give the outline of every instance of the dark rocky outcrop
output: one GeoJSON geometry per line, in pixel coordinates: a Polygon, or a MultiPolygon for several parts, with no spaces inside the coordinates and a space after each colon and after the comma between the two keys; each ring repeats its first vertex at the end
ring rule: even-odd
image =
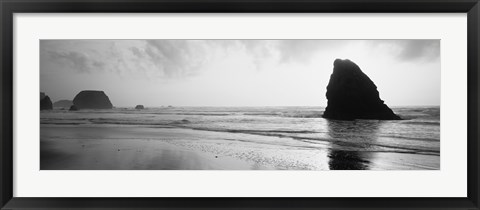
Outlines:
{"type": "Polygon", "coordinates": [[[71,105],[69,109],[69,111],[77,111],[78,109],[75,105],[71,105]]]}
{"type": "Polygon", "coordinates": [[[73,105],[73,101],[69,100],[60,100],[58,101],[53,103],[53,107],[66,108],[68,108],[72,106],[73,105]]]}
{"type": "Polygon", "coordinates": [[[48,95],[43,94],[44,97],[42,97],[42,93],[41,92],[40,108],[40,110],[52,110],[53,108],[53,107],[52,103],[48,95]]]}
{"type": "Polygon", "coordinates": [[[45,97],[46,96],[44,92],[40,92],[40,100],[44,99],[45,97]]]}
{"type": "Polygon", "coordinates": [[[336,59],[334,62],[334,67],[327,89],[326,96],[328,100],[328,104],[323,116],[325,118],[342,120],[365,119],[394,120],[400,120],[400,117],[394,114],[392,110],[380,99],[376,86],[370,78],[365,74],[361,70],[355,63],[347,59],[347,60],[336,59]]]}
{"type": "Polygon", "coordinates": [[[77,109],[110,109],[114,108],[108,97],[103,91],[85,90],[86,91],[82,91],[76,95],[73,101],[73,103],[77,109]]]}
{"type": "Polygon", "coordinates": [[[136,105],[135,109],[144,109],[144,106],[142,105],[136,105]]]}

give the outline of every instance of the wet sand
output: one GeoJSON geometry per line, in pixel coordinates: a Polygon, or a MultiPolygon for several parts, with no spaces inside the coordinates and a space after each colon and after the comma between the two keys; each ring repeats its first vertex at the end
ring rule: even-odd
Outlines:
{"type": "MultiPolygon", "coordinates": [[[[155,136],[150,139],[126,138],[114,137],[135,129],[136,128],[122,128],[118,129],[104,128],[87,128],[77,129],[84,131],[84,135],[91,136],[91,138],[59,138],[49,131],[69,131],[76,128],[69,128],[42,128],[42,137],[40,140],[40,169],[43,170],[232,170],[265,170],[272,169],[271,167],[226,156],[222,156],[198,151],[189,150],[162,140],[155,136]],[[112,137],[107,137],[103,131],[113,131],[112,137]]],[[[135,134],[135,132],[130,132],[130,134],[135,134]]]]}
{"type": "Polygon", "coordinates": [[[361,169],[382,170],[414,170],[439,169],[439,156],[431,155],[394,153],[384,152],[365,152],[336,150],[329,143],[319,142],[313,147],[291,138],[270,137],[247,134],[230,133],[173,128],[155,128],[126,126],[122,127],[65,126],[51,125],[41,125],[40,154],[40,170],[47,170],[262,170],[277,169],[300,170],[357,170],[361,169]]]}

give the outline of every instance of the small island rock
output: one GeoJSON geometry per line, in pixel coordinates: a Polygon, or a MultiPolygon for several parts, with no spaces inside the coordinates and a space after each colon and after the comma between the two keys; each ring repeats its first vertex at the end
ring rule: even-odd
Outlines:
{"type": "Polygon", "coordinates": [[[77,109],[111,109],[114,107],[113,106],[108,97],[103,91],[88,90],[84,90],[77,94],[74,99],[73,103],[77,109]]]}
{"type": "Polygon", "coordinates": [[[42,94],[41,92],[40,108],[40,110],[52,110],[53,108],[52,102],[51,101],[49,97],[50,96],[48,96],[43,93],[44,98],[43,96],[42,98],[42,94]]]}
{"type": "Polygon", "coordinates": [[[135,109],[144,109],[144,106],[142,105],[136,105],[135,109]]]}
{"type": "Polygon", "coordinates": [[[53,103],[53,107],[66,108],[68,108],[72,106],[73,105],[73,101],[69,100],[60,100],[58,101],[53,103]]]}
{"type": "Polygon", "coordinates": [[[353,62],[347,59],[347,60],[336,59],[334,62],[334,66],[327,89],[326,95],[328,102],[326,109],[323,115],[324,118],[342,120],[365,119],[392,120],[400,120],[400,117],[394,114],[392,110],[380,99],[377,87],[369,77],[361,71],[361,69],[353,62]]]}
{"type": "Polygon", "coordinates": [[[69,109],[69,111],[77,111],[78,109],[75,105],[71,105],[69,109]]]}

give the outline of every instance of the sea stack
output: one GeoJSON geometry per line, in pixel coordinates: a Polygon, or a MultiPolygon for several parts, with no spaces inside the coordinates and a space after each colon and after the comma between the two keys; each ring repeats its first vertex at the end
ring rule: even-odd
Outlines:
{"type": "Polygon", "coordinates": [[[40,95],[40,110],[52,110],[53,108],[52,102],[51,100],[45,93],[41,92],[40,95]]]}
{"type": "Polygon", "coordinates": [[[108,97],[103,91],[87,90],[83,90],[85,91],[82,91],[76,95],[73,101],[73,105],[78,109],[112,109],[113,106],[108,97]]]}
{"type": "Polygon", "coordinates": [[[53,107],[66,108],[68,108],[72,106],[73,104],[74,103],[70,100],[60,100],[58,101],[53,103],[53,107]]]}
{"type": "Polygon", "coordinates": [[[389,120],[400,120],[401,118],[394,114],[392,110],[380,99],[377,87],[369,77],[361,71],[361,69],[353,62],[347,59],[346,60],[336,59],[334,62],[334,66],[327,89],[326,98],[327,96],[328,104],[323,116],[324,118],[340,120],[368,119],[389,120]]]}
{"type": "Polygon", "coordinates": [[[78,109],[75,105],[71,105],[71,108],[70,106],[69,111],[78,111],[78,109]]]}
{"type": "Polygon", "coordinates": [[[136,105],[135,109],[144,109],[144,106],[142,105],[136,105]]]}

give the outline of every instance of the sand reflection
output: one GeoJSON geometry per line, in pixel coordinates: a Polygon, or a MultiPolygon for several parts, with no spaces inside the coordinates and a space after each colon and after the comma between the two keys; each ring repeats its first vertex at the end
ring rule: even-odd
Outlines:
{"type": "Polygon", "coordinates": [[[330,170],[366,170],[370,169],[372,161],[375,155],[370,152],[366,152],[377,139],[377,134],[382,122],[378,121],[345,121],[327,120],[328,132],[329,136],[334,140],[330,145],[328,157],[329,157],[329,166],[330,170]]]}

